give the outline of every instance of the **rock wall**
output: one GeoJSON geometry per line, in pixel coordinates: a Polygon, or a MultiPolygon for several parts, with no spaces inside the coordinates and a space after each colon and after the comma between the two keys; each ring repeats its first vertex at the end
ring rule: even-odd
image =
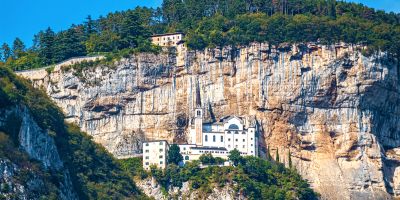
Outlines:
{"type": "MultiPolygon", "coordinates": [[[[1,126],[11,118],[16,119],[12,125],[19,131],[18,138],[19,148],[25,152],[26,152],[30,159],[34,160],[39,162],[43,168],[43,174],[49,173],[47,176],[49,176],[50,172],[58,175],[56,183],[58,192],[58,199],[67,200],[71,200],[78,199],[74,190],[72,184],[68,170],[64,169],[64,165],[60,157],[54,140],[49,134],[47,130],[41,129],[32,117],[27,109],[22,106],[17,106],[9,109],[0,109],[0,124],[1,126]]],[[[0,194],[7,199],[39,199],[41,196],[34,196],[38,193],[46,193],[46,187],[39,174],[34,174],[38,169],[29,169],[33,167],[28,164],[20,165],[16,164],[5,158],[0,158],[0,187],[6,186],[8,188],[6,193],[1,189],[0,194]],[[20,182],[28,176],[30,181],[20,182]]],[[[17,158],[24,155],[15,155],[17,158]]]]}
{"type": "MultiPolygon", "coordinates": [[[[68,120],[78,123],[82,129],[92,135],[95,141],[102,144],[117,157],[127,157],[140,154],[141,140],[162,139],[177,142],[186,141],[188,119],[193,114],[195,86],[199,83],[203,106],[208,119],[212,120],[227,115],[255,115],[262,128],[261,144],[264,156],[268,148],[271,155],[278,151],[283,162],[288,162],[289,154],[297,169],[325,199],[372,199],[389,198],[389,194],[400,195],[400,178],[399,119],[400,103],[397,61],[382,53],[367,57],[362,55],[362,47],[343,44],[339,45],[325,46],[311,44],[293,45],[283,45],[271,48],[265,44],[256,44],[240,49],[209,50],[204,52],[189,53],[185,67],[172,67],[169,55],[155,55],[141,54],[120,61],[112,67],[100,66],[85,70],[80,77],[73,71],[64,71],[58,67],[50,74],[43,74],[43,78],[33,79],[33,84],[44,89],[65,112],[68,120]]],[[[31,78],[25,72],[24,77],[31,78]]]]}
{"type": "Polygon", "coordinates": [[[140,180],[136,181],[136,183],[141,190],[148,196],[158,200],[176,199],[189,200],[193,199],[216,200],[243,200],[247,199],[247,198],[233,190],[233,186],[225,186],[222,188],[214,188],[211,192],[206,194],[197,190],[194,190],[190,188],[189,182],[184,182],[181,188],[175,187],[169,189],[168,194],[163,194],[161,187],[155,180],[151,178],[146,178],[148,179],[140,180]]]}

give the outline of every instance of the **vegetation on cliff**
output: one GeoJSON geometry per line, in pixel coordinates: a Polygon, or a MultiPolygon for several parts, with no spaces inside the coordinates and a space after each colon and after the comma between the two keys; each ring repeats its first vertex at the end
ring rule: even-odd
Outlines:
{"type": "MultiPolygon", "coordinates": [[[[25,80],[18,77],[8,69],[4,67],[0,67],[0,109],[5,109],[17,106],[23,106],[29,109],[30,113],[41,128],[48,131],[54,138],[57,148],[65,167],[70,173],[74,189],[77,192],[80,199],[105,199],[146,198],[140,192],[118,162],[101,146],[93,142],[89,136],[81,132],[78,127],[64,123],[64,116],[60,110],[46,95],[43,91],[35,89],[25,80]]],[[[20,116],[16,115],[8,120],[0,127],[0,131],[6,133],[10,139],[0,141],[0,147],[8,148],[13,145],[16,150],[18,144],[14,141],[18,141],[19,127],[20,116]]],[[[48,172],[37,170],[41,173],[50,173],[51,180],[57,180],[58,172],[48,172]]],[[[24,154],[12,154],[14,159],[26,160],[24,154]]],[[[46,188],[51,192],[51,188],[46,188]]]]}
{"type": "MultiPolygon", "coordinates": [[[[28,155],[24,152],[20,150],[9,134],[0,131],[0,160],[3,168],[9,162],[19,169],[14,172],[14,177],[7,177],[8,180],[1,183],[0,186],[0,199],[18,199],[18,196],[14,190],[13,192],[13,187],[10,182],[15,185],[23,185],[27,193],[27,198],[32,199],[57,199],[58,194],[57,185],[59,184],[55,178],[54,173],[50,173],[43,169],[43,168],[39,162],[30,159],[28,155]],[[35,179],[38,186],[32,186],[35,179]],[[31,185],[27,184],[30,183],[31,185]]],[[[10,169],[3,169],[6,171],[10,171],[10,169]]],[[[0,129],[4,129],[4,127],[0,127],[0,129]]]]}
{"type": "MultiPolygon", "coordinates": [[[[142,167],[142,160],[137,158],[126,159],[120,161],[124,169],[127,169],[131,176],[142,179],[152,175],[166,192],[169,187],[182,187],[183,182],[189,182],[191,190],[196,190],[204,194],[211,193],[214,188],[222,188],[225,186],[232,187],[237,192],[251,199],[305,199],[310,200],[318,198],[318,194],[314,193],[307,182],[301,178],[301,177],[295,170],[286,168],[283,164],[254,157],[245,157],[234,155],[237,166],[221,167],[212,165],[208,167],[204,168],[199,167],[200,161],[194,161],[186,163],[184,167],[179,167],[175,164],[169,164],[165,170],[159,170],[153,166],[150,172],[144,171],[142,167]]],[[[209,159],[215,159],[208,155],[209,159]]],[[[206,164],[218,164],[216,162],[206,164]]]]}
{"type": "Polygon", "coordinates": [[[275,45],[285,42],[320,42],[324,44],[330,44],[338,42],[367,45],[371,51],[380,50],[385,50],[396,56],[400,55],[400,15],[372,9],[359,4],[333,0],[221,0],[217,1],[209,0],[164,0],[161,7],[156,9],[142,7],[138,7],[133,10],[111,13],[94,21],[89,15],[83,24],[73,25],[67,30],[56,33],[49,28],[36,34],[34,38],[34,44],[31,48],[27,48],[20,39],[16,38],[12,45],[3,44],[0,49],[0,65],[5,65],[16,70],[40,67],[59,62],[72,57],[96,54],[100,52],[115,52],[125,49],[135,49],[139,51],[154,51],[154,47],[148,38],[152,33],[158,33],[180,31],[187,33],[187,43],[191,49],[203,49],[207,47],[222,47],[228,45],[235,47],[253,42],[267,41],[275,45]]]}

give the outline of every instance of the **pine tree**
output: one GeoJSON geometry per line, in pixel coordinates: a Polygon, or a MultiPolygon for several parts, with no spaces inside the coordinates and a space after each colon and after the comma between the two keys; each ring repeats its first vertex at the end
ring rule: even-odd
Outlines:
{"type": "Polygon", "coordinates": [[[3,43],[2,47],[1,45],[0,53],[0,57],[3,61],[7,61],[8,58],[12,56],[12,54],[11,49],[7,43],[3,43]]]}
{"type": "Polygon", "coordinates": [[[12,49],[12,53],[14,58],[17,59],[21,57],[25,51],[25,47],[26,48],[24,44],[20,38],[16,38],[13,43],[12,49]]]}
{"type": "Polygon", "coordinates": [[[40,32],[38,38],[39,36],[39,55],[42,61],[42,64],[48,65],[54,62],[54,48],[55,38],[55,34],[51,28],[50,27],[44,32],[40,32]]]}
{"type": "Polygon", "coordinates": [[[122,22],[120,30],[121,42],[121,47],[124,48],[134,48],[138,46],[138,41],[139,43],[140,38],[145,38],[149,36],[151,36],[139,22],[139,17],[136,13],[130,12],[128,12],[124,18],[123,22],[122,22]]]}
{"type": "Polygon", "coordinates": [[[270,153],[270,149],[268,145],[267,150],[267,155],[266,156],[268,161],[271,161],[272,159],[272,157],[270,153]]]}
{"type": "Polygon", "coordinates": [[[88,15],[85,22],[84,23],[85,37],[88,38],[89,38],[90,35],[96,32],[95,22],[96,21],[92,20],[91,15],[88,15]]]}

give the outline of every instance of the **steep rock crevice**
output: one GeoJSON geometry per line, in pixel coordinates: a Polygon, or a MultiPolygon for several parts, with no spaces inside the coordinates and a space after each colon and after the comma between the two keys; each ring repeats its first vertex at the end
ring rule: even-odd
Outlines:
{"type": "Polygon", "coordinates": [[[34,85],[47,88],[47,92],[68,116],[68,120],[76,123],[117,157],[133,156],[141,151],[140,141],[155,139],[166,139],[170,141],[185,141],[186,128],[176,121],[181,116],[188,118],[193,115],[196,82],[200,84],[201,101],[205,110],[206,120],[211,120],[228,115],[254,115],[262,126],[263,134],[262,149],[278,151],[283,162],[287,163],[289,150],[293,163],[299,172],[312,183],[313,187],[325,197],[340,199],[367,199],[386,198],[390,192],[395,196],[400,195],[399,169],[396,164],[399,157],[396,150],[399,146],[398,132],[400,101],[396,61],[381,52],[366,58],[360,53],[364,47],[353,45],[332,45],[328,46],[307,44],[295,45],[284,44],[277,48],[267,44],[255,44],[233,51],[229,48],[190,53],[187,57],[187,63],[184,68],[176,68],[169,63],[168,55],[139,54],[121,61],[112,67],[100,66],[83,71],[84,76],[77,79],[72,72],[55,69],[53,73],[41,75],[42,79],[33,78],[28,73],[22,74],[33,81],[34,85]],[[392,152],[389,160],[388,151],[392,152]]]}

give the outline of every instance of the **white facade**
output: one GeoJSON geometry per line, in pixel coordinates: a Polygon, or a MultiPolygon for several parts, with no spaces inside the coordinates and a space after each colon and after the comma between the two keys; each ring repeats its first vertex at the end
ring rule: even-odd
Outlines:
{"type": "MultiPolygon", "coordinates": [[[[219,157],[224,159],[228,159],[229,152],[232,150],[237,149],[242,156],[258,156],[258,138],[259,132],[255,118],[245,118],[234,116],[230,116],[222,118],[217,122],[207,123],[203,123],[204,113],[201,105],[200,90],[199,85],[197,82],[196,93],[196,99],[193,119],[190,121],[189,128],[190,144],[184,144],[178,145],[183,158],[183,163],[199,159],[201,155],[209,153],[214,157],[219,157]]],[[[156,141],[152,142],[147,142],[143,143],[143,166],[146,170],[150,169],[150,165],[154,164],[163,169],[166,167],[168,144],[166,141],[156,141]]]]}
{"type": "MultiPolygon", "coordinates": [[[[235,116],[231,117],[223,118],[219,122],[203,124],[202,129],[202,146],[209,147],[222,147],[226,148],[228,152],[236,148],[243,156],[258,156],[258,136],[256,124],[248,122],[246,127],[243,119],[235,116]]],[[[198,143],[195,129],[193,126],[190,132],[191,138],[191,143],[196,144],[198,143]]]]}
{"type": "Polygon", "coordinates": [[[150,170],[150,166],[154,165],[158,168],[163,169],[165,169],[167,164],[167,153],[169,149],[169,145],[167,141],[163,140],[159,140],[161,141],[157,141],[143,142],[143,168],[146,170],[150,170]]]}
{"type": "Polygon", "coordinates": [[[168,47],[173,46],[177,47],[184,38],[184,34],[182,33],[169,33],[167,34],[162,34],[154,35],[151,37],[152,41],[152,43],[162,47],[168,47]]]}
{"type": "Polygon", "coordinates": [[[151,38],[153,44],[163,47],[175,47],[176,49],[176,65],[178,66],[182,66],[185,64],[185,60],[187,49],[187,47],[184,41],[185,34],[181,33],[166,33],[168,34],[163,34],[153,35],[151,38]]]}

